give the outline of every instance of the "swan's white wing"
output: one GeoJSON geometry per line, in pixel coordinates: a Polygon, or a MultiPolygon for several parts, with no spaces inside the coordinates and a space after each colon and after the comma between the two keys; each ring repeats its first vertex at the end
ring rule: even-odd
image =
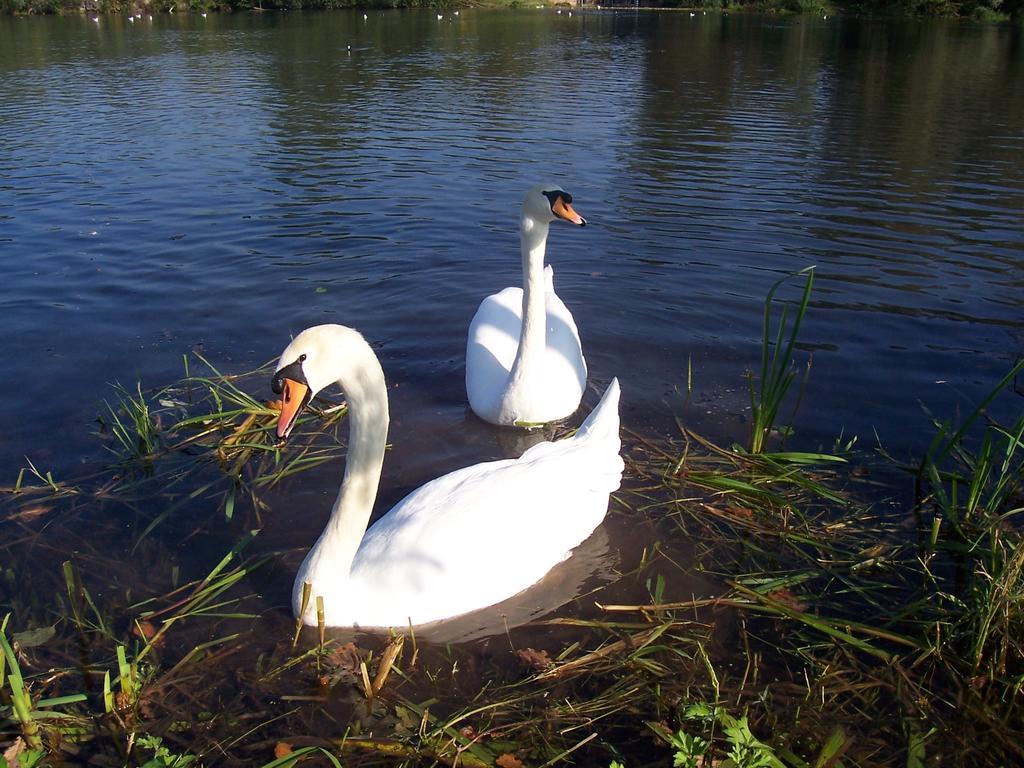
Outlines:
{"type": "MultiPolygon", "coordinates": [[[[394,507],[366,533],[352,567],[349,598],[359,607],[356,611],[363,626],[401,626],[455,616],[499,602],[533,585],[591,534],[606,514],[609,493],[619,486],[623,464],[619,454],[616,406],[602,410],[611,424],[556,443],[539,443],[518,459],[484,463],[453,472],[423,486],[394,507]]],[[[601,403],[617,398],[618,389],[615,383],[601,403]]]]}
{"type": "Polygon", "coordinates": [[[487,297],[482,301],[470,325],[466,353],[466,389],[471,408],[483,419],[496,422],[502,394],[518,349],[522,324],[522,302],[523,292],[521,288],[511,287],[487,297]]]}
{"type": "Polygon", "coordinates": [[[545,378],[552,383],[552,400],[558,399],[557,405],[552,401],[550,408],[568,415],[575,411],[579,404],[586,386],[587,371],[578,330],[571,312],[552,289],[546,295],[546,341],[545,378]]]}

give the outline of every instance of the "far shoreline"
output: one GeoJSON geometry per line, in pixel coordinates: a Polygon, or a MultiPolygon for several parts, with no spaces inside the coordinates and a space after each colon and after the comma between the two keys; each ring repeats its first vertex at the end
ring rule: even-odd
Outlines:
{"type": "Polygon", "coordinates": [[[154,0],[144,2],[128,0],[0,0],[0,13],[9,16],[87,16],[93,19],[118,16],[139,18],[161,14],[207,15],[213,13],[227,14],[244,12],[261,13],[292,11],[375,11],[419,8],[439,11],[474,8],[491,10],[514,9],[568,9],[588,11],[620,10],[667,11],[728,14],[733,13],[797,16],[850,17],[886,19],[941,18],[957,20],[1004,22],[1024,19],[1024,0],[947,0],[943,2],[920,2],[916,0],[872,0],[836,2],[832,0],[750,0],[744,3],[721,0],[694,3],[690,0],[649,2],[635,6],[626,2],[607,4],[574,0],[394,0],[361,2],[357,0],[290,0],[264,2],[247,0],[154,0]]]}

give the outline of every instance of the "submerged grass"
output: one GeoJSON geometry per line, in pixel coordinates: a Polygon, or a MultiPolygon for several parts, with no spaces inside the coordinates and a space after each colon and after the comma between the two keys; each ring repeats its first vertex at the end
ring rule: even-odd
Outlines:
{"type": "MultiPolygon", "coordinates": [[[[257,535],[268,491],[285,479],[342,453],[337,431],[345,406],[323,403],[283,455],[269,432],[277,412],[246,393],[249,376],[265,381],[269,369],[228,377],[200,358],[206,372],[154,393],[124,389],[103,414],[100,433],[114,456],[113,468],[64,484],[31,464],[3,497],[0,651],[0,765],[201,766],[383,765],[538,766],[574,764],[631,767],[647,765],[797,768],[840,766],[1008,765],[1024,760],[1018,736],[1024,727],[1019,704],[1024,678],[1024,555],[1018,518],[1024,504],[1024,417],[1000,425],[986,411],[1024,369],[1022,362],[959,424],[935,421],[936,438],[921,463],[906,472],[916,492],[905,500],[880,500],[864,455],[767,449],[767,443],[724,447],[682,425],[671,440],[628,435],[627,480],[610,513],[650,525],[656,541],[608,587],[547,619],[496,637],[450,646],[425,643],[411,631],[387,637],[294,630],[283,610],[259,597],[278,565],[257,535]],[[232,538],[214,555],[183,560],[179,543],[216,529],[232,538]],[[677,574],[700,569],[719,585],[714,597],[680,594],[677,574]],[[694,541],[692,561],[682,566],[657,541],[694,541]],[[60,538],[79,542],[74,554],[53,549],[60,538]]],[[[768,437],[794,373],[790,361],[811,288],[808,276],[795,323],[768,333],[768,299],[757,434],[768,437]]]]}

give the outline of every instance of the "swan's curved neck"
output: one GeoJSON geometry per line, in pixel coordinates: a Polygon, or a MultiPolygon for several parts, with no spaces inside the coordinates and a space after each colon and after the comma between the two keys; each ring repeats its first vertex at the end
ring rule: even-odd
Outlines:
{"type": "Polygon", "coordinates": [[[332,565],[347,575],[370,518],[378,490],[386,444],[389,421],[387,389],[382,369],[372,350],[362,337],[347,340],[342,355],[343,372],[336,380],[348,399],[349,440],[344,477],[329,520],[321,536],[309,553],[308,560],[315,561],[320,552],[328,552],[332,565]]]}
{"type": "Polygon", "coordinates": [[[548,222],[538,221],[524,212],[520,222],[520,234],[523,276],[523,291],[522,326],[518,351],[510,373],[509,387],[522,381],[529,372],[538,368],[540,363],[533,362],[543,355],[546,345],[546,317],[544,261],[549,226],[548,222]]]}

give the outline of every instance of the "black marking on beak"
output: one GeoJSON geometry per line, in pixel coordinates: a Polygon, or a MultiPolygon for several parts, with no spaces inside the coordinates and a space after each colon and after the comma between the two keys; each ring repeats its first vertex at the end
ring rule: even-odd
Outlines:
{"type": "Polygon", "coordinates": [[[309,386],[302,368],[302,363],[305,358],[305,354],[296,361],[281,368],[274,374],[271,385],[274,393],[280,395],[283,391],[283,380],[286,378],[291,379],[304,385],[309,386]]]}
{"type": "Polygon", "coordinates": [[[572,195],[562,190],[553,190],[551,191],[543,191],[542,193],[549,201],[549,205],[553,207],[560,196],[567,204],[571,204],[573,199],[572,195]]]}

